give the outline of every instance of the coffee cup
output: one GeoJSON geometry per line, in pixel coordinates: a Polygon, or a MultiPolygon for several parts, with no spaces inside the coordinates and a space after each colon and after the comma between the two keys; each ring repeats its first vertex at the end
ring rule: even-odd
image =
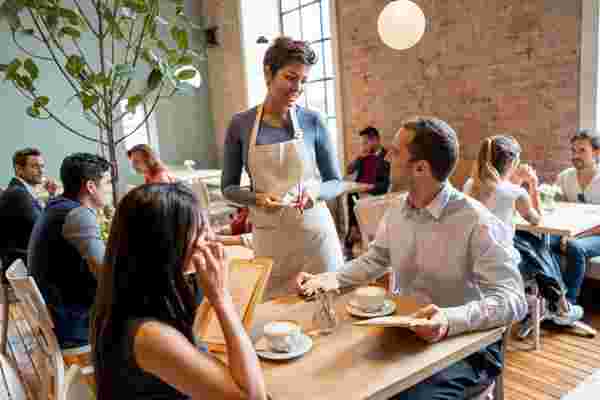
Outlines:
{"type": "Polygon", "coordinates": [[[297,324],[291,321],[284,321],[273,321],[265,325],[263,329],[264,336],[267,342],[268,347],[273,351],[280,352],[290,352],[297,348],[299,344],[301,335],[301,327],[297,324]]]}
{"type": "Polygon", "coordinates": [[[352,305],[361,310],[367,312],[373,312],[378,310],[382,308],[385,302],[386,290],[383,288],[376,286],[368,286],[364,287],[360,287],[354,291],[352,305]]]}

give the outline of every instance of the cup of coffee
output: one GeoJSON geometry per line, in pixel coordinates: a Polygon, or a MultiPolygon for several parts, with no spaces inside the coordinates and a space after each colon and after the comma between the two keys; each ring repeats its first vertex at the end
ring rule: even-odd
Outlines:
{"type": "Polygon", "coordinates": [[[352,305],[358,308],[363,311],[368,312],[373,312],[379,310],[383,307],[385,301],[386,291],[384,288],[376,286],[368,286],[364,287],[361,287],[355,290],[353,296],[352,300],[352,305]]]}
{"type": "Polygon", "coordinates": [[[281,352],[290,352],[297,348],[300,342],[302,330],[299,325],[291,321],[272,321],[264,326],[263,331],[267,344],[272,351],[281,352]]]}

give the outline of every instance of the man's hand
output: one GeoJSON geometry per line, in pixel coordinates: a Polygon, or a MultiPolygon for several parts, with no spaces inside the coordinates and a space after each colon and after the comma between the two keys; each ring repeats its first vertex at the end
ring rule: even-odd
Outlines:
{"type": "Polygon", "coordinates": [[[305,290],[304,284],[310,280],[315,278],[317,276],[314,274],[312,274],[304,272],[300,272],[296,277],[295,281],[296,287],[296,289],[300,295],[307,295],[306,292],[306,288],[305,290]]]}
{"type": "Polygon", "coordinates": [[[447,318],[440,308],[435,305],[432,304],[420,309],[411,316],[413,317],[426,319],[430,321],[430,324],[423,326],[416,326],[411,328],[417,336],[428,342],[432,343],[437,342],[446,337],[449,327],[449,323],[447,318]]]}

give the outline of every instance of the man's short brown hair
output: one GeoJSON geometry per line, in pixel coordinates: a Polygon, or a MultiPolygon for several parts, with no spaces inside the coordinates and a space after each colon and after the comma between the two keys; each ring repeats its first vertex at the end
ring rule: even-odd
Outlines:
{"type": "Polygon", "coordinates": [[[33,148],[25,148],[14,153],[13,158],[13,168],[16,170],[17,165],[23,167],[27,166],[27,157],[32,156],[41,156],[40,150],[33,148]]]}
{"type": "Polygon", "coordinates": [[[453,172],[456,166],[459,155],[459,144],[456,133],[446,122],[437,118],[429,117],[415,117],[403,122],[402,127],[413,132],[413,136],[408,145],[408,149],[411,156],[411,161],[417,161],[422,160],[427,161],[430,165],[433,177],[443,183],[453,172]]]}
{"type": "Polygon", "coordinates": [[[588,140],[594,150],[600,149],[600,135],[597,131],[590,129],[580,129],[570,140],[571,145],[576,141],[584,140],[588,140]]]}

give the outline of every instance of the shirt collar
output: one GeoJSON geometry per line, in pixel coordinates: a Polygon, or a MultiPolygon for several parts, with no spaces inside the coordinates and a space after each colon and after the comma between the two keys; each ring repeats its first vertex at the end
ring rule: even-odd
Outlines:
{"type": "Polygon", "coordinates": [[[35,198],[37,198],[37,197],[33,189],[33,187],[20,177],[16,176],[15,178],[21,182],[25,187],[30,194],[35,198]]]}
{"type": "MultiPolygon", "coordinates": [[[[434,219],[439,220],[450,199],[451,191],[452,188],[450,184],[446,182],[442,186],[441,190],[427,206],[422,209],[430,214],[434,219]]],[[[411,202],[410,193],[406,199],[405,209],[412,211],[420,211],[415,208],[411,202]]]]}

